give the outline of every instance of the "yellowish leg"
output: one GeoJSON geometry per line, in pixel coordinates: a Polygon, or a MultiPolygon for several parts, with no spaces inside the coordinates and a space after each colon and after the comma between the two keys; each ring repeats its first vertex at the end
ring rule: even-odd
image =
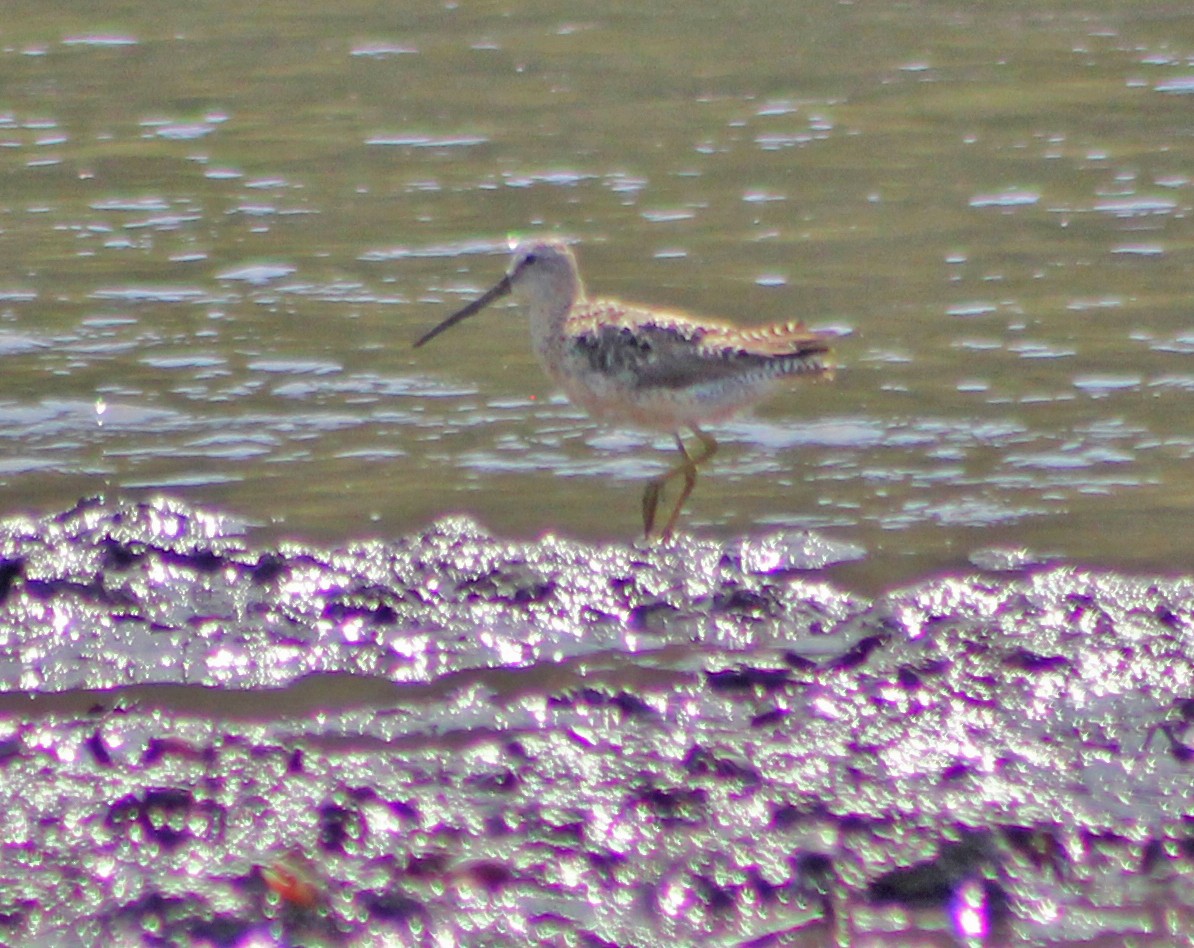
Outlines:
{"type": "Polygon", "coordinates": [[[695,426],[691,426],[691,430],[700,442],[701,447],[695,456],[689,453],[678,435],[676,437],[679,448],[687,463],[679,466],[685,480],[685,485],[661,534],[662,540],[670,537],[677,522],[682,508],[695,487],[698,466],[710,460],[718,449],[718,444],[713,437],[695,426]]]}
{"type": "Polygon", "coordinates": [[[694,455],[690,454],[679,434],[673,435],[683,460],[663,475],[649,482],[644,492],[642,501],[645,536],[650,537],[664,486],[675,477],[684,476],[684,486],[660,535],[660,539],[667,539],[671,536],[683,506],[695,487],[698,466],[707,461],[715,454],[718,446],[714,438],[695,426],[690,428],[700,442],[702,448],[694,455]]]}
{"type": "Polygon", "coordinates": [[[649,538],[652,531],[663,485],[671,475],[670,471],[666,476],[652,480],[647,484],[642,497],[642,506],[644,530],[644,537],[649,538]]]}

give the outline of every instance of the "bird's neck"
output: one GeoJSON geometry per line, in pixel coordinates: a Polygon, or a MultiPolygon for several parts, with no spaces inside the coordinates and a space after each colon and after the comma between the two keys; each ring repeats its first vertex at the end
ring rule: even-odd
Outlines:
{"type": "Polygon", "coordinates": [[[558,354],[563,350],[567,340],[567,321],[577,305],[585,300],[583,284],[577,278],[555,286],[541,287],[539,292],[529,295],[525,302],[530,318],[530,328],[534,350],[545,366],[559,364],[558,354]]]}

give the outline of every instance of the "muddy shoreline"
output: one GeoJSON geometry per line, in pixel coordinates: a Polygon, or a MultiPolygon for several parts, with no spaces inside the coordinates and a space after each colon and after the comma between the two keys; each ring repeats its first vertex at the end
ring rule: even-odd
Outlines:
{"type": "Polygon", "coordinates": [[[931,579],[869,600],[824,581],[824,569],[859,552],[810,534],[779,534],[725,543],[683,539],[668,547],[592,546],[550,537],[533,544],[503,542],[465,519],[442,520],[418,535],[327,550],[288,544],[256,550],[228,519],[171,501],[126,503],[90,500],[60,514],[0,524],[0,774],[6,860],[0,876],[0,939],[27,944],[136,943],[467,944],[1123,944],[1170,944],[1193,920],[1194,827],[1188,769],[1194,765],[1194,581],[1123,576],[1069,565],[931,579]]]}

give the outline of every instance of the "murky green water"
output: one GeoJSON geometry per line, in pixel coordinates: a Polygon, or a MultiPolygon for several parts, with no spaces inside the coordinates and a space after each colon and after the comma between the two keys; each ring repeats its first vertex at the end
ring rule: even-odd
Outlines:
{"type": "Polygon", "coordinates": [[[0,25],[0,512],[62,508],[84,493],[169,493],[244,515],[269,536],[298,535],[326,541],[409,532],[445,511],[467,510],[499,532],[627,538],[638,531],[641,481],[670,462],[668,440],[599,429],[555,395],[535,366],[520,318],[494,312],[415,353],[408,343],[503,270],[507,235],[542,229],[574,236],[592,290],[749,321],[793,318],[844,331],[836,383],[795,389],[717,433],[726,448],[696,491],[686,524],[696,532],[729,536],[781,525],[818,528],[871,551],[844,579],[869,588],[964,563],[974,549],[1004,543],[1100,564],[1186,571],[1194,498],[1190,485],[1194,335],[1189,318],[1194,250],[1194,16],[1164,3],[815,3],[589,4],[573,3],[107,4],[14,2],[0,25]]]}

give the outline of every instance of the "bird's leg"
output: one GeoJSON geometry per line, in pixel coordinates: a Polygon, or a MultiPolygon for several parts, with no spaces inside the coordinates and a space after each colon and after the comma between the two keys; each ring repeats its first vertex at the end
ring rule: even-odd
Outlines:
{"type": "Polygon", "coordinates": [[[671,476],[673,472],[669,471],[666,475],[652,480],[647,484],[642,497],[642,507],[644,530],[644,538],[649,538],[653,527],[663,485],[671,476]]]}
{"type": "Polygon", "coordinates": [[[660,535],[660,539],[669,539],[678,520],[682,507],[695,487],[698,466],[711,458],[716,452],[718,445],[714,438],[695,426],[690,428],[700,442],[702,448],[694,455],[690,454],[678,433],[674,435],[677,446],[683,460],[664,474],[648,483],[643,496],[644,535],[650,537],[663,488],[669,481],[678,476],[684,476],[684,486],[660,535]]]}
{"type": "Polygon", "coordinates": [[[686,473],[691,464],[691,460],[678,434],[674,434],[674,438],[684,460],[647,484],[642,497],[642,503],[644,530],[644,537],[649,538],[654,527],[656,515],[665,485],[676,476],[686,473]]]}
{"type": "Polygon", "coordinates": [[[684,474],[685,485],[660,536],[663,540],[670,537],[677,522],[682,508],[695,487],[698,466],[708,461],[717,452],[718,444],[714,438],[694,425],[689,428],[700,442],[701,448],[694,456],[688,452],[678,434],[675,439],[686,462],[678,470],[684,474]]]}

